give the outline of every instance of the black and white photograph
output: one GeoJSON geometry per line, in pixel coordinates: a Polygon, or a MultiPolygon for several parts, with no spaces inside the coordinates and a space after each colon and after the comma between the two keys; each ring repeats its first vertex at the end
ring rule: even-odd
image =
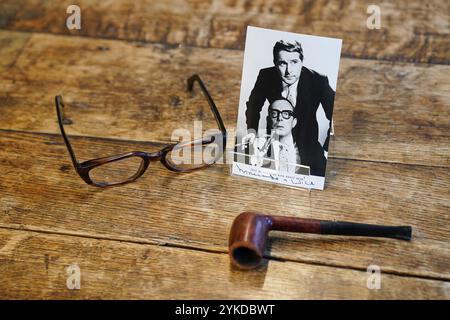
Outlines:
{"type": "Polygon", "coordinates": [[[248,26],[247,31],[241,87],[232,173],[244,176],[283,184],[295,187],[303,187],[322,190],[324,186],[330,136],[332,129],[332,119],[342,40],[337,39],[272,30],[248,26]]]}

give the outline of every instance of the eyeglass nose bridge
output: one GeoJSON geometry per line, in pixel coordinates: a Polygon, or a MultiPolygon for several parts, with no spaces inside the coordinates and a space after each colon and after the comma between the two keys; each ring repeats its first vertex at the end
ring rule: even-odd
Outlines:
{"type": "Polygon", "coordinates": [[[147,159],[147,161],[160,161],[164,159],[165,155],[173,149],[173,147],[177,145],[178,144],[175,143],[167,145],[165,147],[158,151],[154,152],[144,152],[140,151],[134,152],[135,155],[147,159]]]}
{"type": "Polygon", "coordinates": [[[277,109],[277,114],[276,119],[278,123],[283,117],[282,116],[282,112],[278,110],[277,109]]]}
{"type": "Polygon", "coordinates": [[[159,161],[163,157],[165,152],[164,149],[156,152],[140,152],[137,155],[145,158],[149,160],[150,161],[159,161]]]}

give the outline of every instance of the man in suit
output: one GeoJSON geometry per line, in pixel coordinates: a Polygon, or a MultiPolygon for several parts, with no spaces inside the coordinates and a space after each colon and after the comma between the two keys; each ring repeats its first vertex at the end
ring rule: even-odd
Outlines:
{"type": "Polygon", "coordinates": [[[285,98],[279,97],[270,104],[268,111],[268,118],[267,122],[271,129],[271,135],[264,137],[257,137],[254,141],[258,141],[256,150],[263,154],[264,159],[270,160],[265,163],[262,160],[262,166],[269,167],[281,172],[296,173],[297,169],[299,169],[296,165],[301,163],[298,149],[293,138],[292,131],[295,127],[297,123],[294,112],[293,113],[294,108],[291,102],[285,98]]]}
{"type": "MultiPolygon", "coordinates": [[[[293,133],[296,145],[299,149],[301,164],[309,166],[311,175],[325,176],[326,159],[323,151],[328,151],[329,135],[329,130],[323,148],[318,142],[318,126],[316,115],[318,107],[321,103],[327,119],[331,120],[335,94],[329,85],[327,77],[303,66],[303,51],[300,43],[296,41],[291,43],[281,40],[274,45],[273,52],[274,67],[261,69],[253,89],[247,103],[246,116],[247,129],[257,133],[261,110],[266,100],[271,103],[280,96],[290,101],[294,107],[294,112],[298,122],[293,133]]],[[[243,138],[250,143],[254,140],[255,135],[251,132],[243,138]]]]}

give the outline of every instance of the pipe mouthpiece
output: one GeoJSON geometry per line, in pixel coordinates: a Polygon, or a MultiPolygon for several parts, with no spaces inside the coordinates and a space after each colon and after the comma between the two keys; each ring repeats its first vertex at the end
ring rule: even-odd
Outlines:
{"type": "Polygon", "coordinates": [[[402,240],[410,241],[412,237],[412,227],[408,226],[401,226],[396,228],[398,229],[398,230],[396,235],[392,237],[394,238],[402,240]]]}

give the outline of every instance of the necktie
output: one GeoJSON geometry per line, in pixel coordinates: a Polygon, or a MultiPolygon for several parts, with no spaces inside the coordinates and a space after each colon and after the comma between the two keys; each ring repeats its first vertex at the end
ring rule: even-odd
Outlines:
{"type": "Polygon", "coordinates": [[[280,144],[279,160],[280,162],[279,170],[285,172],[290,171],[288,170],[289,156],[289,152],[288,148],[286,144],[280,144]]]}
{"type": "Polygon", "coordinates": [[[296,104],[295,97],[294,99],[293,92],[294,90],[293,85],[291,85],[287,87],[287,92],[286,99],[290,101],[293,106],[297,105],[296,104]]]}

